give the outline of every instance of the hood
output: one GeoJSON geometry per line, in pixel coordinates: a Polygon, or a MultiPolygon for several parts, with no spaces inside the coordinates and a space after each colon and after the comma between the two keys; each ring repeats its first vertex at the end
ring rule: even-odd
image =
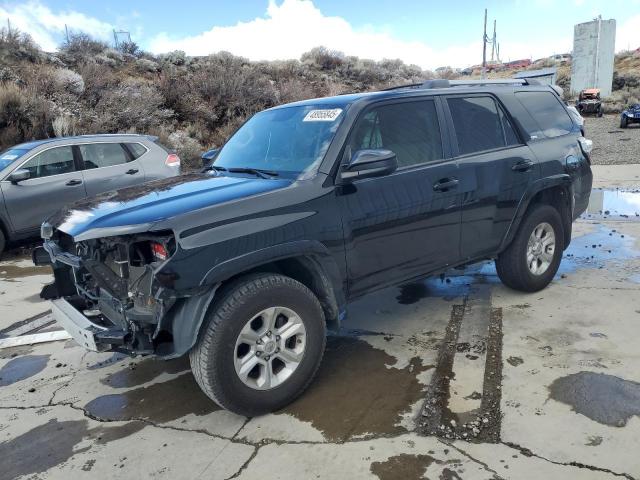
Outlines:
{"type": "Polygon", "coordinates": [[[631,105],[624,111],[636,113],[640,113],[640,104],[632,104],[634,105],[631,105]]]}
{"type": "Polygon", "coordinates": [[[53,227],[74,237],[76,241],[105,236],[143,232],[151,229],[155,223],[206,207],[286,187],[291,184],[293,180],[281,179],[268,179],[226,176],[219,176],[209,173],[193,173],[150,182],[141,185],[101,194],[68,206],[51,217],[48,221],[53,227]]]}

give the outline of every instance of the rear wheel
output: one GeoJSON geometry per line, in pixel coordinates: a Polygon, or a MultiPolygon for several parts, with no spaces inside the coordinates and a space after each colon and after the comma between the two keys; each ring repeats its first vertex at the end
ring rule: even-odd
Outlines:
{"type": "Polygon", "coordinates": [[[506,250],[500,254],[496,262],[497,272],[502,282],[507,286],[516,290],[527,292],[534,292],[543,289],[551,282],[559,267],[564,246],[562,222],[558,210],[548,205],[537,205],[531,210],[523,221],[515,238],[506,250]]]}
{"type": "Polygon", "coordinates": [[[276,274],[256,274],[241,278],[226,288],[212,311],[205,320],[199,340],[189,356],[195,379],[205,393],[220,406],[241,415],[254,416],[271,412],[287,405],[303,392],[315,375],[323,356],[326,338],[324,313],[317,298],[306,286],[288,277],[276,274]]]}

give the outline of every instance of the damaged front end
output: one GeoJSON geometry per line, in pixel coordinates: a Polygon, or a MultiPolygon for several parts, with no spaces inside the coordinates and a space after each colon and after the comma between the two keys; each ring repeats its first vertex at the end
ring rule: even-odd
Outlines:
{"type": "Polygon", "coordinates": [[[172,232],[158,232],[106,237],[74,242],[72,237],[59,230],[50,232],[43,245],[33,252],[34,263],[51,263],[55,281],[42,290],[41,297],[52,301],[52,312],[60,324],[82,345],[89,349],[99,351],[109,350],[140,354],[157,354],[169,357],[173,351],[171,316],[166,315],[174,306],[179,296],[172,288],[172,275],[163,271],[177,247],[172,232]]]}

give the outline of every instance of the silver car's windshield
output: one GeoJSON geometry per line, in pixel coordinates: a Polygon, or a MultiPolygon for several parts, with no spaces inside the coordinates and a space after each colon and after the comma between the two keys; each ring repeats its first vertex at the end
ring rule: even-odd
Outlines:
{"type": "Polygon", "coordinates": [[[20,149],[15,148],[6,150],[0,154],[0,170],[2,170],[21,157],[29,151],[28,149],[20,149]]]}
{"type": "Polygon", "coordinates": [[[302,172],[307,171],[322,160],[344,116],[343,108],[322,106],[304,105],[265,111],[257,114],[244,124],[227,142],[215,160],[214,165],[226,169],[251,169],[271,171],[286,176],[296,176],[302,172]]]}

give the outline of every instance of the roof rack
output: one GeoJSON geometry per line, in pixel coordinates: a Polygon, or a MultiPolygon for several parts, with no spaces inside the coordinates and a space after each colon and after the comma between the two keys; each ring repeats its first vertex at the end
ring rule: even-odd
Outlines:
{"type": "Polygon", "coordinates": [[[408,89],[412,88],[417,89],[426,89],[447,88],[463,86],[503,85],[542,85],[537,80],[524,78],[523,79],[507,78],[502,79],[490,79],[468,80],[459,80],[433,79],[427,80],[421,83],[417,83],[398,86],[385,89],[382,91],[388,91],[402,89],[408,89]]]}

